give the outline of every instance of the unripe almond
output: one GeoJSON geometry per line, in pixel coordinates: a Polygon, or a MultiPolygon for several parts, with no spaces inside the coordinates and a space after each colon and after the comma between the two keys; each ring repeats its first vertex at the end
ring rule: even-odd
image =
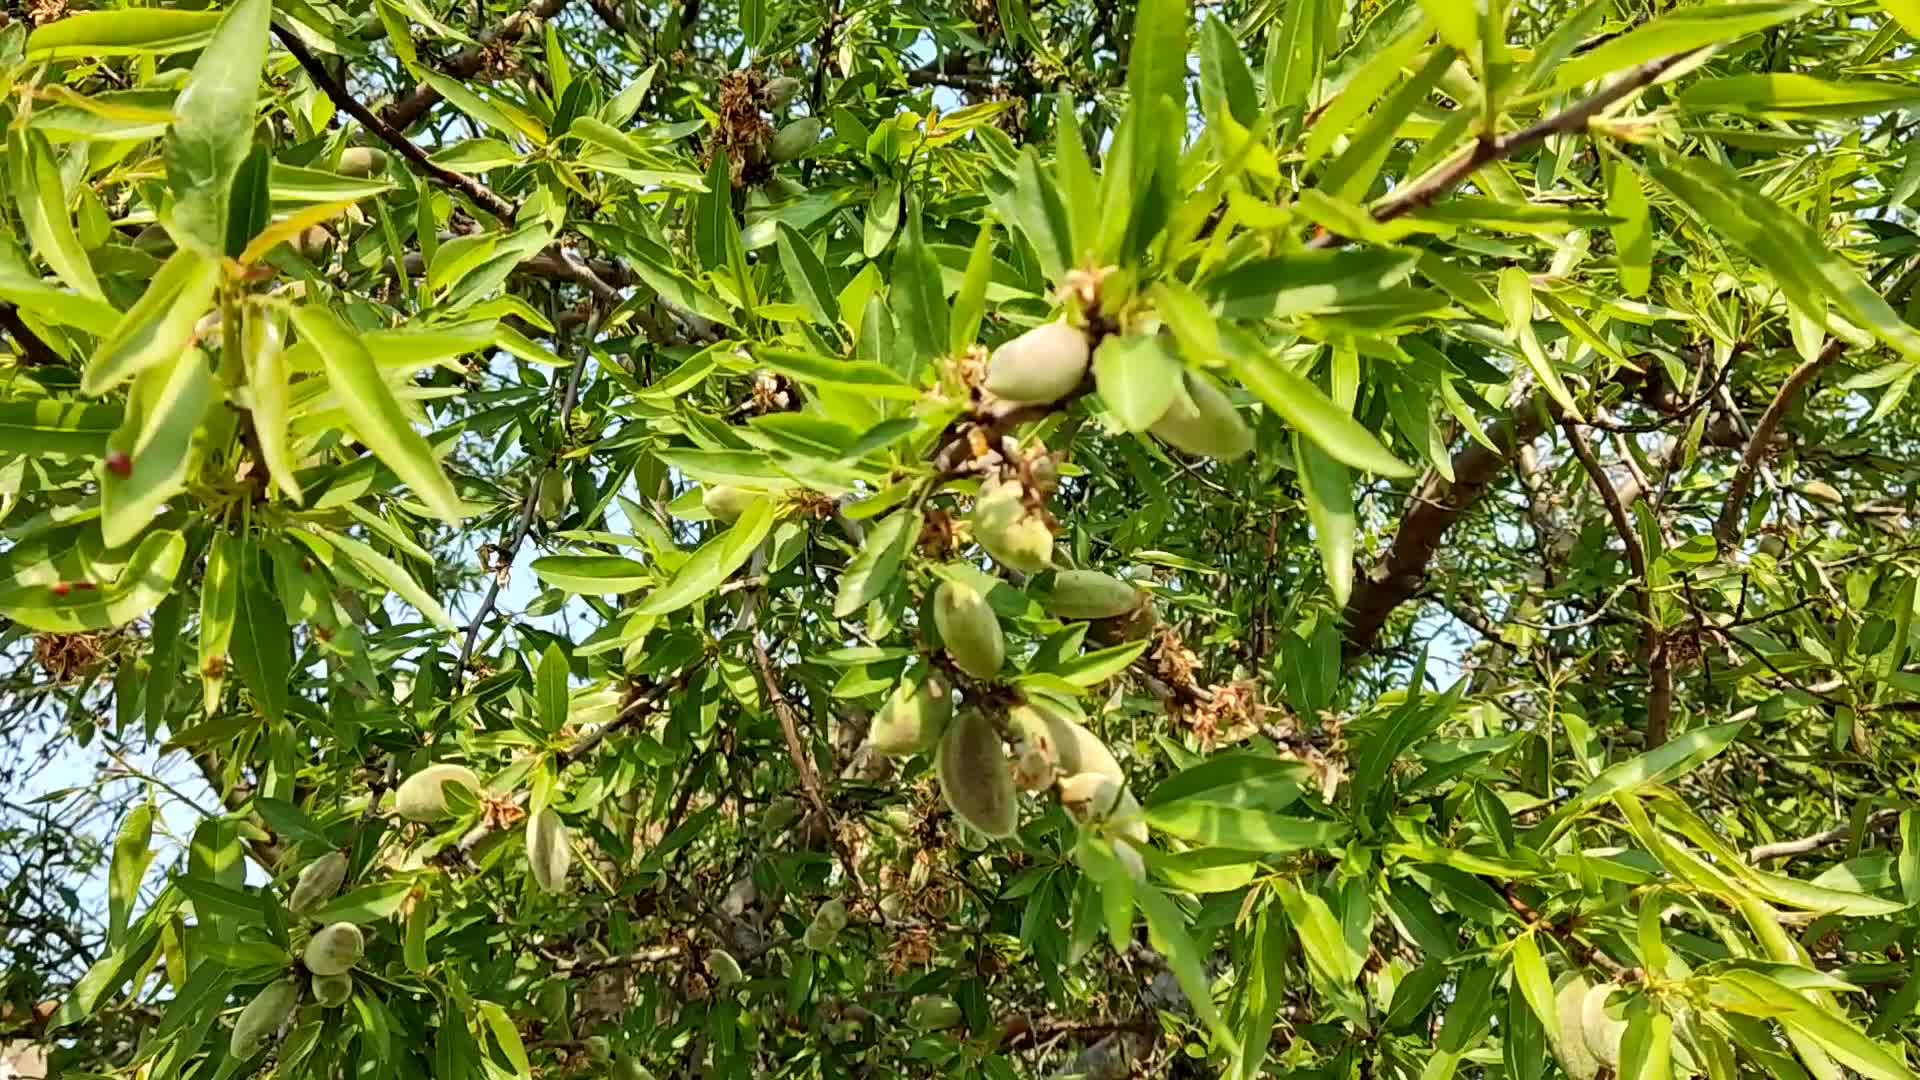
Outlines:
{"type": "Polygon", "coordinates": [[[281,979],[264,987],[238,1015],[230,1040],[230,1052],[234,1058],[243,1060],[251,1058],[267,1046],[292,1013],[299,996],[299,985],[292,979],[281,979]]]}
{"type": "Polygon", "coordinates": [[[843,902],[838,899],[828,899],[816,912],[815,921],[837,932],[844,929],[848,923],[848,913],[843,902]]]}
{"type": "Polygon", "coordinates": [[[921,1031],[930,1032],[946,1030],[959,1025],[963,1018],[962,1009],[949,997],[937,994],[927,994],[916,997],[909,1007],[908,1018],[910,1024],[921,1031]]]}
{"type": "Polygon", "coordinates": [[[901,682],[874,718],[869,730],[868,741],[878,752],[893,756],[905,756],[925,751],[936,745],[951,716],[950,690],[937,674],[915,682],[901,682]]]}
{"type": "Polygon", "coordinates": [[[706,487],[702,494],[702,505],[711,517],[719,521],[729,523],[736,521],[754,500],[761,497],[759,493],[736,487],[724,485],[706,487]]]}
{"type": "Polygon", "coordinates": [[[1002,399],[1022,404],[1050,404],[1072,393],[1083,382],[1090,360],[1090,351],[1087,337],[1083,331],[1063,321],[1054,321],[1032,329],[1001,345],[990,358],[985,384],[987,390],[1002,399]]]}
{"type": "Polygon", "coordinates": [[[1618,987],[1610,982],[1594,986],[1587,994],[1583,1002],[1581,1031],[1586,1049],[1600,1064],[1617,1071],[1620,1063],[1620,1052],[1628,1021],[1609,1015],[1606,1009],[1607,999],[1618,987]]]}
{"type": "Polygon", "coordinates": [[[1239,415],[1230,398],[1209,379],[1189,373],[1185,377],[1188,402],[1176,401],[1150,429],[1151,433],[1178,449],[1191,454],[1225,460],[1239,457],[1251,450],[1255,441],[1252,430],[1239,415]]]}
{"type": "Polygon", "coordinates": [[[781,797],[769,803],[760,820],[760,828],[763,835],[771,837],[784,831],[799,818],[801,810],[798,801],[790,797],[781,797]]]}
{"type": "Polygon", "coordinates": [[[1063,570],[1054,575],[1052,591],[1047,607],[1048,612],[1061,619],[1095,619],[1115,617],[1130,611],[1140,599],[1133,586],[1110,575],[1094,570],[1063,570]]]}
{"type": "Polygon", "coordinates": [[[550,469],[541,478],[537,499],[537,510],[543,519],[551,520],[559,518],[566,513],[571,501],[571,486],[565,473],[558,469],[550,469]]]}
{"type": "Polygon", "coordinates": [[[1028,510],[1022,486],[1016,482],[1005,482],[984,487],[975,503],[971,519],[971,530],[975,539],[1001,565],[1027,574],[1039,573],[1051,565],[1053,536],[1043,517],[1028,510]]]}
{"type": "Polygon", "coordinates": [[[343,882],[348,868],[348,857],[341,851],[332,851],[309,864],[302,870],[291,893],[287,906],[289,910],[297,914],[304,914],[320,906],[335,894],[343,882]]]}
{"type": "Polygon", "coordinates": [[[331,1008],[343,1005],[351,997],[353,982],[350,974],[343,973],[337,975],[321,976],[315,975],[310,982],[315,1000],[323,1007],[331,1008]]]}
{"type": "Polygon", "coordinates": [[[572,852],[566,827],[558,814],[550,806],[527,818],[526,839],[527,856],[535,880],[542,889],[548,892],[562,892],[571,863],[572,852]]]}
{"type": "Polygon", "coordinates": [[[331,232],[321,225],[315,225],[303,230],[293,238],[293,247],[304,258],[312,262],[319,262],[327,258],[334,238],[331,232]]]}
{"type": "Polygon", "coordinates": [[[1600,1061],[1587,1049],[1583,1028],[1585,1002],[1591,987],[1583,977],[1575,976],[1563,984],[1556,997],[1559,1038],[1554,1041],[1554,1049],[1563,1070],[1571,1080],[1595,1080],[1600,1070],[1600,1061]]]}
{"type": "Polygon", "coordinates": [[[316,976],[345,974],[358,964],[364,953],[364,936],[356,925],[346,922],[336,922],[316,932],[309,941],[303,954],[303,961],[308,971],[316,976]]]}
{"type": "Polygon", "coordinates": [[[1080,724],[1048,711],[1040,713],[1051,737],[1058,766],[1062,774],[1097,773],[1110,777],[1123,788],[1127,781],[1126,773],[1110,750],[1097,736],[1080,724]]]}
{"type": "Polygon", "coordinates": [[[708,954],[707,961],[708,970],[720,986],[732,986],[744,981],[744,972],[736,959],[724,949],[715,949],[708,954]]]}
{"type": "Polygon", "coordinates": [[[1017,824],[1016,793],[1000,734],[978,709],[963,709],[950,726],[939,747],[936,768],[943,797],[954,813],[983,835],[1000,840],[1014,835],[1017,824]]]}
{"type": "Polygon", "coordinates": [[[342,152],[338,172],[342,175],[359,178],[370,176],[385,165],[387,155],[376,149],[365,147],[349,147],[342,152]]]}
{"type": "Polygon", "coordinates": [[[792,102],[803,87],[799,79],[787,76],[780,76],[770,80],[765,84],[764,93],[769,108],[773,110],[782,109],[792,102]]]}
{"type": "Polygon", "coordinates": [[[949,655],[960,669],[976,679],[988,680],[997,675],[1005,660],[1005,641],[998,619],[985,597],[969,585],[949,580],[940,585],[935,598],[935,622],[949,655]]]}
{"type": "Polygon", "coordinates": [[[440,820],[449,815],[443,785],[456,784],[477,793],[481,787],[478,778],[470,769],[463,766],[445,763],[430,765],[411,776],[400,786],[395,797],[396,808],[401,817],[409,821],[428,822],[440,820]]]}
{"type": "Polygon", "coordinates": [[[776,163],[791,161],[804,154],[819,142],[822,126],[816,117],[804,117],[790,122],[782,128],[774,138],[769,149],[769,156],[776,163]]]}

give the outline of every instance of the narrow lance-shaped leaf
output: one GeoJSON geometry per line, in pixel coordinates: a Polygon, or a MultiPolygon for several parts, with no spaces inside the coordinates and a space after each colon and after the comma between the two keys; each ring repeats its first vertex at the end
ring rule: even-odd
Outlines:
{"type": "Polygon", "coordinates": [[[233,183],[250,151],[260,72],[267,53],[271,0],[238,0],[224,13],[175,106],[175,121],[167,136],[164,153],[168,179],[175,195],[172,217],[178,238],[214,255],[224,251],[233,183]]]}
{"type": "Polygon", "coordinates": [[[436,515],[450,521],[464,517],[467,511],[424,438],[415,431],[358,335],[322,306],[304,305],[294,310],[294,321],[303,338],[312,343],[324,360],[328,382],[352,423],[357,435],[436,515]]]}
{"type": "Polygon", "coordinates": [[[47,138],[36,129],[15,130],[9,134],[8,145],[14,200],[32,246],[60,278],[84,297],[99,300],[103,296],[91,265],[75,231],[60,171],[47,138]]]}

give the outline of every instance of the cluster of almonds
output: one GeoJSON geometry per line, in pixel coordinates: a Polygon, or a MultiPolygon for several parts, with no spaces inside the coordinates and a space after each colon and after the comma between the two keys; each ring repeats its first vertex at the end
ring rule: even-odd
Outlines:
{"type": "MultiPolygon", "coordinates": [[[[349,922],[335,922],[311,933],[300,958],[308,974],[314,1000],[325,1009],[341,1006],[350,998],[353,986],[351,972],[365,954],[365,938],[359,927],[349,922]]],[[[301,986],[299,979],[287,976],[264,987],[240,1013],[230,1038],[229,1049],[236,1061],[250,1058],[269,1045],[299,1003],[301,986]]],[[[347,856],[335,850],[307,865],[298,876],[287,905],[292,914],[305,915],[321,907],[343,884],[348,867],[347,856]]]]}

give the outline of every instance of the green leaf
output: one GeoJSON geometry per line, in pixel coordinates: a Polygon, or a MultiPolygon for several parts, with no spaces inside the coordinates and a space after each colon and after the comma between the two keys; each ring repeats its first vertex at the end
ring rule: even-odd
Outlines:
{"type": "Polygon", "coordinates": [[[1858,79],[1836,82],[1796,73],[1762,73],[1707,79],[1693,83],[1680,96],[1680,104],[1688,110],[1732,112],[1751,115],[1840,119],[1871,115],[1911,106],[1920,96],[1920,89],[1903,83],[1858,79]]]}
{"type": "Polygon", "coordinates": [[[1196,844],[1269,854],[1326,849],[1342,841],[1351,830],[1341,823],[1288,817],[1262,811],[1188,799],[1183,799],[1147,810],[1147,820],[1154,829],[1196,844]]]}
{"type": "Polygon", "coordinates": [[[1306,507],[1335,604],[1344,608],[1351,593],[1355,561],[1356,529],[1351,478],[1346,468],[1296,431],[1293,440],[1294,460],[1306,507]]]}
{"type": "Polygon", "coordinates": [[[1569,806],[1584,809],[1608,800],[1617,794],[1636,792],[1650,785],[1667,783],[1686,774],[1717,755],[1733,742],[1747,722],[1740,720],[1690,730],[1651,750],[1608,767],[1576,795],[1569,806]]]}
{"type": "Polygon", "coordinates": [[[1811,11],[1815,4],[1795,0],[1791,2],[1724,3],[1672,10],[1567,62],[1558,72],[1556,86],[1564,90],[1639,64],[1744,37],[1811,11]]]}
{"type": "Polygon", "coordinates": [[[257,708],[269,721],[282,721],[286,717],[293,642],[285,611],[262,571],[260,551],[252,543],[243,541],[239,551],[239,579],[234,631],[230,646],[234,666],[257,708]]]}
{"type": "Polygon", "coordinates": [[[535,674],[535,698],[537,706],[537,717],[543,730],[556,733],[566,723],[569,710],[569,685],[570,671],[567,657],[557,644],[549,644],[542,656],[535,674]]]}
{"type": "Polygon", "coordinates": [[[1171,101],[1179,114],[1184,116],[1187,102],[1186,84],[1189,52],[1187,38],[1190,10],[1186,0],[1141,0],[1136,7],[1127,68],[1127,87],[1131,101],[1153,103],[1160,99],[1171,101]]]}
{"type": "Polygon", "coordinates": [[[175,354],[170,365],[146,369],[136,380],[122,424],[108,439],[109,461],[100,471],[102,537],[108,548],[132,542],[150,523],[163,504],[184,489],[194,450],[195,438],[214,399],[214,385],[205,355],[195,348],[175,354]],[[114,462],[123,460],[124,468],[116,468],[114,462]]]}
{"type": "Polygon", "coordinates": [[[1280,417],[1334,459],[1354,468],[1390,477],[1409,477],[1416,473],[1388,452],[1375,436],[1326,396],[1315,384],[1287,367],[1279,357],[1268,353],[1237,334],[1224,354],[1234,375],[1280,417]]]}
{"type": "Polygon", "coordinates": [[[109,913],[108,943],[114,948],[124,942],[134,904],[138,901],[140,884],[154,856],[151,846],[154,806],[151,800],[142,800],[128,813],[116,835],[108,883],[109,913]]]}
{"type": "Polygon", "coordinates": [[[360,541],[332,530],[317,527],[316,532],[328,544],[347,556],[363,570],[385,585],[435,625],[449,632],[457,631],[458,627],[440,604],[429,594],[400,566],[360,541]]]}
{"type": "Polygon", "coordinates": [[[1438,30],[1440,38],[1449,46],[1463,55],[1474,56],[1479,53],[1480,23],[1480,8],[1488,5],[1455,3],[1451,0],[1419,0],[1419,5],[1438,30]]]}
{"type": "Polygon", "coordinates": [[[1652,222],[1646,197],[1638,170],[1628,162],[1616,160],[1608,170],[1608,212],[1621,222],[1612,228],[1622,289],[1629,297],[1644,297],[1650,284],[1653,252],[1652,222]]]}
{"type": "Polygon", "coordinates": [[[655,575],[643,564],[627,557],[609,555],[556,555],[537,558],[529,565],[532,572],[546,585],[570,593],[594,596],[624,594],[655,583],[655,575]]]}
{"type": "Polygon", "coordinates": [[[1158,335],[1137,335],[1125,336],[1114,334],[1104,338],[1094,357],[1094,369],[1101,398],[1125,431],[1135,432],[1147,430],[1166,413],[1180,391],[1183,368],[1158,335]]]}
{"type": "Polygon", "coordinates": [[[435,514],[445,520],[458,521],[467,511],[425,439],[413,428],[361,338],[323,306],[303,305],[294,310],[293,319],[302,336],[320,352],[328,380],[359,437],[435,514]]]}
{"type": "Polygon", "coordinates": [[[0,400],[0,451],[36,456],[59,457],[100,457],[106,452],[108,437],[122,423],[123,411],[119,405],[37,399],[33,400],[0,400]]]}
{"type": "Polygon", "coordinates": [[[129,8],[79,12],[35,28],[28,38],[25,58],[30,64],[66,59],[145,54],[164,55],[198,48],[210,40],[222,16],[216,12],[167,8],[129,8]]]}
{"type": "Polygon", "coordinates": [[[164,142],[164,157],[168,181],[175,199],[172,211],[172,232],[180,242],[196,244],[204,251],[214,255],[224,251],[233,183],[250,151],[260,73],[267,54],[272,0],[238,0],[224,12],[175,105],[175,121],[164,142]]]}
{"type": "Polygon", "coordinates": [[[1556,998],[1552,980],[1533,933],[1527,932],[1514,939],[1512,951],[1512,970],[1513,982],[1553,1040],[1557,1041],[1563,1036],[1559,1028],[1556,998]]]}
{"type": "MultiPolygon", "coordinates": [[[[223,529],[215,532],[210,542],[200,588],[199,667],[203,691],[203,711],[209,718],[217,714],[227,677],[227,654],[237,616],[242,569],[239,556],[242,540],[231,532],[223,529]]],[[[174,732],[173,743],[185,746],[187,732],[174,732]]]]}
{"type": "Polygon", "coordinates": [[[354,889],[335,898],[309,916],[316,923],[348,922],[364,926],[378,923],[390,918],[399,911],[413,887],[413,881],[403,877],[396,877],[354,889]]]}
{"type": "Polygon", "coordinates": [[[1109,647],[1080,655],[1058,665],[1051,674],[1072,685],[1084,688],[1095,686],[1125,669],[1146,650],[1149,642],[1137,641],[1109,647]]]}
{"type": "Polygon", "coordinates": [[[171,592],[185,551],[185,540],[178,532],[150,532],[133,552],[121,574],[113,582],[93,588],[71,587],[63,596],[47,585],[10,585],[0,588],[0,614],[30,629],[53,633],[83,633],[115,629],[149,613],[171,592]]]}
{"type": "Polygon", "coordinates": [[[904,240],[894,254],[888,297],[900,324],[905,327],[915,363],[908,369],[908,379],[915,379],[926,363],[944,354],[949,338],[950,316],[937,257],[924,240],[921,214],[918,205],[908,208],[904,240]]]}
{"type": "MultiPolygon", "coordinates": [[[[1186,919],[1172,900],[1150,885],[1141,882],[1134,887],[1134,898],[1147,921],[1151,942],[1164,958],[1198,1017],[1206,1024],[1220,1042],[1232,1044],[1232,1032],[1225,1028],[1213,1000],[1204,957],[1188,932],[1186,919]]],[[[1148,0],[1163,3],[1167,0],[1148,0]]]]}
{"type": "Polygon", "coordinates": [[[1880,6],[1910,34],[1920,38],[1920,0],[1878,0],[1880,6]]]}
{"type": "Polygon", "coordinates": [[[83,375],[82,392],[97,396],[157,364],[176,362],[191,341],[196,324],[207,311],[222,273],[218,260],[187,249],[179,250],[162,265],[144,293],[96,349],[83,375]]]}
{"type": "Polygon", "coordinates": [[[892,370],[868,361],[843,360],[776,346],[756,346],[753,350],[754,360],[768,369],[811,385],[846,390],[873,397],[897,400],[915,400],[921,395],[919,388],[905,381],[892,370]]]}
{"type": "Polygon", "coordinates": [[[836,325],[837,303],[824,266],[806,239],[783,220],[778,223],[778,255],[794,299],[820,324],[830,326],[836,325]]]}
{"type": "Polygon", "coordinates": [[[672,579],[649,596],[635,611],[641,615],[663,615],[679,610],[708,596],[745,563],[771,530],[774,519],[773,499],[754,500],[730,529],[712,537],[684,563],[672,579]]]}
{"type": "Polygon", "coordinates": [[[274,483],[297,504],[302,502],[303,492],[296,476],[289,431],[290,376],[285,362],[284,333],[280,311],[264,305],[248,305],[242,335],[246,376],[251,398],[251,418],[263,460],[274,483]]]}
{"type": "Polygon", "coordinates": [[[500,107],[471,90],[463,82],[429,69],[423,69],[418,72],[421,79],[468,117],[488,127],[510,140],[523,136],[545,143],[544,133],[538,129],[530,130],[523,123],[517,123],[500,107]]]}
{"type": "Polygon", "coordinates": [[[992,221],[982,223],[969,257],[961,285],[954,301],[950,332],[949,353],[956,356],[963,355],[975,344],[985,312],[986,296],[993,270],[994,230],[992,221]]]}
{"type": "Polygon", "coordinates": [[[1243,127],[1252,127],[1258,119],[1259,109],[1252,72],[1247,63],[1242,44],[1228,25],[1217,15],[1209,15],[1202,27],[1200,47],[1200,73],[1204,103],[1209,113],[1223,105],[1233,120],[1243,127]]]}
{"type": "Polygon", "coordinates": [[[922,529],[923,517],[918,508],[906,508],[891,514],[868,533],[860,549],[842,573],[839,590],[833,609],[834,617],[844,619],[861,610],[871,601],[885,595],[898,577],[907,553],[918,540],[922,529]]]}
{"type": "Polygon", "coordinates": [[[1546,355],[1533,329],[1534,294],[1528,272],[1518,267],[1509,267],[1500,274],[1500,300],[1505,315],[1508,335],[1543,386],[1570,416],[1579,419],[1580,414],[1569,390],[1552,361],[1546,355]]]}
{"type": "Polygon", "coordinates": [[[1387,248],[1360,248],[1334,251],[1308,251],[1249,260],[1204,281],[1199,288],[1203,296],[1222,307],[1222,314],[1233,319],[1278,318],[1323,312],[1376,297],[1405,282],[1418,260],[1417,253],[1387,248]]]}
{"type": "Polygon", "coordinates": [[[61,172],[45,135],[36,130],[16,128],[8,134],[8,144],[14,200],[32,247],[64,282],[85,298],[102,300],[101,290],[75,229],[61,172]]]}
{"type": "Polygon", "coordinates": [[[5,267],[0,267],[0,299],[18,306],[25,311],[53,324],[75,327],[99,337],[111,332],[121,319],[121,311],[106,302],[77,294],[47,283],[36,277],[12,276],[5,267]]]}
{"type": "Polygon", "coordinates": [[[1271,883],[1302,945],[1310,966],[1326,982],[1335,987],[1349,987],[1359,976],[1359,961],[1347,947],[1344,931],[1325,901],[1317,894],[1302,889],[1289,880],[1280,879],[1271,883]]]}
{"type": "Polygon", "coordinates": [[[1358,202],[1365,198],[1372,187],[1401,128],[1413,115],[1456,58],[1451,49],[1441,48],[1433,51],[1418,71],[1389,98],[1380,105],[1364,125],[1352,134],[1345,150],[1323,170],[1319,184],[1336,198],[1358,202]]]}

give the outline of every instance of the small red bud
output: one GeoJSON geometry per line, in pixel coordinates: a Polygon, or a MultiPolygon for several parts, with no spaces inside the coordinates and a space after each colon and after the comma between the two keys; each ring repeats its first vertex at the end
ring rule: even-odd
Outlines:
{"type": "Polygon", "coordinates": [[[109,471],[122,478],[130,476],[133,467],[130,457],[123,451],[116,450],[109,452],[106,458],[106,465],[109,471]]]}
{"type": "Polygon", "coordinates": [[[69,594],[71,588],[69,584],[65,582],[56,582],[51,585],[50,588],[54,595],[63,597],[69,594]]]}

